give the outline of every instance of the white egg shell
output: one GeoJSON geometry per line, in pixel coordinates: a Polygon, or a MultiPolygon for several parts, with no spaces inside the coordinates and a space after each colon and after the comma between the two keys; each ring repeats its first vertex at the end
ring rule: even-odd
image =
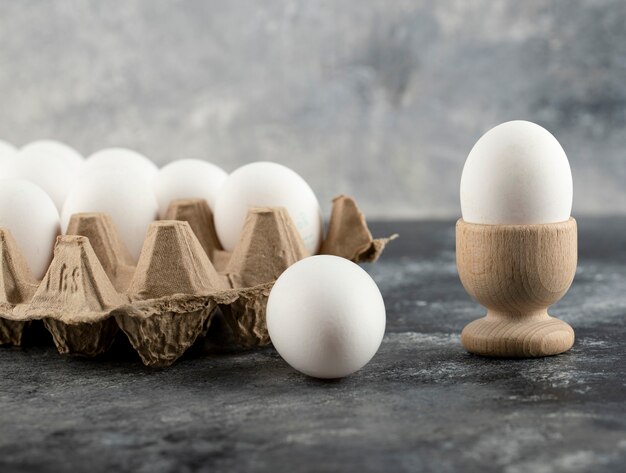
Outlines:
{"type": "Polygon", "coordinates": [[[62,210],[67,195],[69,190],[76,180],[78,169],[62,157],[32,147],[30,150],[20,150],[15,158],[7,165],[6,172],[9,177],[27,180],[37,185],[47,193],[53,201],[59,212],[62,210]]]}
{"type": "Polygon", "coordinates": [[[541,224],[565,221],[570,218],[573,195],[572,174],[566,154],[554,136],[539,125],[526,121],[510,121],[497,126],[483,135],[470,151],[462,173],[460,192],[463,219],[467,222],[479,224],[541,224]]]}
{"type": "Polygon", "coordinates": [[[17,152],[17,148],[11,144],[5,141],[1,140],[0,141],[0,163],[5,160],[8,159],[12,158],[17,152]]]}
{"type": "Polygon", "coordinates": [[[267,306],[267,327],[272,343],[282,358],[295,369],[309,376],[320,378],[337,378],[346,376],[360,369],[368,363],[378,350],[385,332],[386,316],[384,301],[376,284],[362,268],[346,259],[326,254],[303,259],[290,267],[278,278],[271,291],[267,306]]]}
{"type": "Polygon", "coordinates": [[[15,179],[5,179],[0,186],[0,227],[8,229],[15,239],[25,258],[30,269],[35,277],[42,279],[51,261],[56,237],[60,232],[60,223],[59,214],[56,207],[48,195],[36,185],[27,181],[15,179]]]}
{"type": "Polygon", "coordinates": [[[169,163],[160,170],[154,181],[155,194],[159,204],[159,212],[162,219],[165,214],[170,202],[176,199],[195,198],[205,199],[212,211],[215,207],[215,201],[221,186],[228,175],[224,170],[217,166],[208,162],[194,159],[184,159],[169,163]]]}
{"type": "Polygon", "coordinates": [[[9,178],[10,176],[10,166],[15,157],[17,153],[17,148],[11,144],[6,141],[0,140],[0,179],[9,178]]]}
{"type": "Polygon", "coordinates": [[[73,148],[61,142],[54,140],[47,139],[45,140],[38,140],[30,143],[24,146],[20,149],[20,155],[27,155],[31,153],[50,155],[65,161],[69,165],[76,169],[80,168],[84,162],[83,156],[73,148]]]}
{"type": "Polygon", "coordinates": [[[217,234],[225,250],[232,251],[238,242],[248,210],[253,207],[285,207],[299,232],[306,247],[310,254],[316,254],[322,241],[323,224],[318,200],[310,187],[305,180],[292,170],[280,164],[269,162],[256,162],[241,167],[230,174],[223,184],[216,201],[214,215],[217,234]]]}
{"type": "Polygon", "coordinates": [[[82,175],[97,174],[107,169],[119,170],[125,172],[129,172],[142,177],[151,183],[158,172],[158,167],[145,156],[135,151],[124,148],[108,148],[99,151],[89,156],[86,160],[82,170],[82,175]]]}
{"type": "Polygon", "coordinates": [[[157,218],[158,205],[150,184],[140,176],[120,170],[107,169],[100,173],[83,176],[71,190],[64,205],[62,213],[62,228],[66,231],[71,216],[76,213],[93,212],[100,212],[109,214],[116,226],[122,239],[135,259],[138,259],[149,224],[157,218]]]}

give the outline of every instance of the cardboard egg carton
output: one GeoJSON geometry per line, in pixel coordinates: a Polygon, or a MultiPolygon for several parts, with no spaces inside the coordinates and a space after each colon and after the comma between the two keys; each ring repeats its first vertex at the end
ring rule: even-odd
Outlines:
{"type": "MultiPolygon", "coordinates": [[[[119,331],[123,332],[146,366],[167,366],[174,362],[200,337],[204,336],[216,311],[221,310],[238,344],[245,347],[262,346],[270,343],[265,322],[265,307],[273,283],[287,267],[308,255],[299,234],[284,208],[253,208],[248,214],[240,240],[232,254],[224,251],[218,241],[210,209],[204,200],[182,200],[171,202],[165,220],[154,221],[148,229],[140,257],[136,265],[120,238],[111,218],[104,214],[77,214],[72,217],[66,234],[57,238],[53,259],[42,281],[34,279],[16,242],[9,231],[0,228],[0,344],[20,345],[25,331],[34,320],[41,320],[51,335],[60,354],[95,356],[108,351],[119,331]]],[[[395,237],[372,239],[363,215],[350,197],[340,196],[335,199],[327,234],[319,253],[341,256],[356,262],[373,262],[379,257],[387,242],[395,237]]]]}

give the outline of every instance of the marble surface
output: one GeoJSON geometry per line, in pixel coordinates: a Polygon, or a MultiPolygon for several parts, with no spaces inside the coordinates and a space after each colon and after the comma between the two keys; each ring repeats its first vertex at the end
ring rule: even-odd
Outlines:
{"type": "Polygon", "coordinates": [[[532,360],[492,360],[470,355],[460,346],[459,333],[465,324],[482,313],[463,291],[455,271],[453,222],[380,223],[373,226],[375,234],[401,233],[378,263],[367,268],[381,287],[388,309],[388,329],[379,353],[363,371],[339,381],[317,381],[294,372],[271,348],[242,352],[228,348],[218,340],[223,328],[218,323],[207,340],[170,368],[159,370],[144,368],[121,339],[112,354],[93,360],[58,356],[44,333],[33,333],[29,347],[0,349],[0,471],[108,472],[279,471],[291,472],[320,471],[482,471],[503,471],[509,473],[596,472],[622,472],[626,461],[626,323],[626,267],[626,219],[582,219],[580,223],[580,265],[571,291],[551,311],[574,326],[578,339],[569,354],[532,360]]]}

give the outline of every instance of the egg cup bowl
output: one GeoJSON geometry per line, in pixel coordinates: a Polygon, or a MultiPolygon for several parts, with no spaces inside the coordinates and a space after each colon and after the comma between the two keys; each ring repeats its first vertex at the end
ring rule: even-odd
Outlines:
{"type": "Polygon", "coordinates": [[[562,298],[572,284],[577,264],[577,226],[574,218],[563,222],[531,225],[489,225],[468,223],[461,219],[456,223],[456,258],[459,275],[465,291],[488,310],[486,316],[470,323],[462,331],[461,342],[469,352],[483,356],[513,358],[540,357],[563,353],[572,347],[575,337],[573,329],[566,323],[549,315],[546,309],[562,298]]]}

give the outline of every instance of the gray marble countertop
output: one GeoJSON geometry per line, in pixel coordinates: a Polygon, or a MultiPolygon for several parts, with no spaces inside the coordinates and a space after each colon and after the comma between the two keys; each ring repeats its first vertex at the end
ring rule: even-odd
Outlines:
{"type": "Polygon", "coordinates": [[[245,352],[234,351],[218,341],[224,328],[217,322],[208,339],[169,369],[145,369],[122,338],[110,355],[94,360],[58,356],[45,332],[31,334],[31,343],[24,348],[0,348],[0,471],[108,472],[277,471],[293,472],[310,471],[502,471],[510,473],[591,472],[624,471],[626,460],[626,240],[626,219],[583,219],[579,221],[580,259],[576,279],[568,294],[551,311],[573,325],[578,338],[572,351],[556,357],[527,360],[492,360],[470,355],[460,345],[459,334],[464,325],[481,314],[483,310],[466,295],[457,277],[454,261],[454,222],[379,223],[372,226],[375,236],[398,232],[402,237],[391,244],[379,263],[366,267],[381,287],[388,310],[387,332],[379,353],[362,371],[339,381],[318,381],[296,373],[270,348],[245,352]]]}

